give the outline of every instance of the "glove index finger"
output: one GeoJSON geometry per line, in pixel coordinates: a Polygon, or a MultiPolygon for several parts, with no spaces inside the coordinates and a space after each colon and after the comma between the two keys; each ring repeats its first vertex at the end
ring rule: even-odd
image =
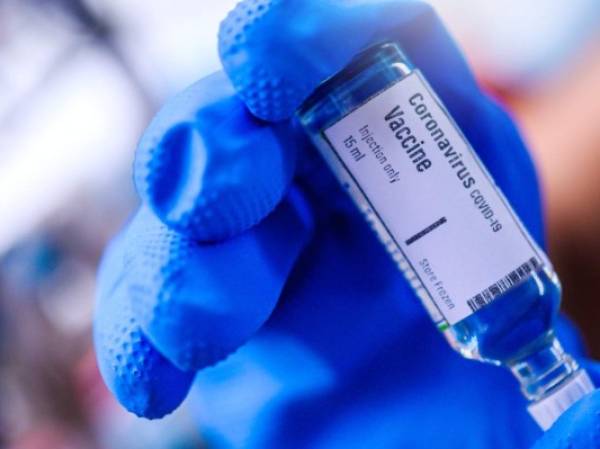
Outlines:
{"type": "Polygon", "coordinates": [[[224,74],[220,72],[199,81],[169,100],[156,116],[146,130],[137,148],[134,169],[135,184],[139,194],[157,216],[170,228],[201,241],[214,241],[232,237],[251,227],[271,212],[283,197],[289,186],[294,171],[296,152],[293,146],[281,148],[279,135],[285,132],[284,125],[272,126],[253,117],[234,93],[232,86],[224,74]]]}
{"type": "Polygon", "coordinates": [[[219,50],[223,65],[237,91],[253,114],[265,120],[277,121],[289,118],[318,85],[338,72],[357,54],[371,45],[388,41],[397,41],[414,64],[422,70],[435,88],[458,81],[464,89],[465,82],[475,89],[476,83],[459,50],[432,8],[423,2],[390,0],[341,2],[316,0],[260,1],[241,1],[222,23],[219,35],[219,50]]]}

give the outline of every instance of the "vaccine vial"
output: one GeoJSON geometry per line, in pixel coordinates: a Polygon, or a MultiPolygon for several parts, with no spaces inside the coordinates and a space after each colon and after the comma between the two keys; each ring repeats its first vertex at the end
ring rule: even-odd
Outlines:
{"type": "Polygon", "coordinates": [[[367,49],[358,55],[341,71],[321,84],[297,111],[297,118],[339,180],[358,206],[450,345],[465,357],[508,367],[516,377],[529,404],[528,411],[545,431],[570,405],[594,388],[587,374],[562,348],[552,329],[558,313],[561,292],[559,281],[547,257],[531,237],[422,73],[410,63],[396,43],[386,42],[367,49]]]}

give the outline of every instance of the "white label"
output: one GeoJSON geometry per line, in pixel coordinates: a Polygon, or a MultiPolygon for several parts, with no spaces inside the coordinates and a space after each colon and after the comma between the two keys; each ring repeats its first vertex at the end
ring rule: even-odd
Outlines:
{"type": "Polygon", "coordinates": [[[411,266],[440,312],[450,325],[455,324],[490,302],[537,270],[545,260],[538,254],[538,250],[464,137],[418,72],[414,72],[354,110],[323,132],[324,136],[341,163],[368,202],[371,209],[411,266]]]}

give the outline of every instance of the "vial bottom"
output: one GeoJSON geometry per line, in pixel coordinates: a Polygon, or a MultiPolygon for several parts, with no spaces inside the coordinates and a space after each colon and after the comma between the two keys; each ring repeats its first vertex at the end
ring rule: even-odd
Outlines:
{"type": "Polygon", "coordinates": [[[451,346],[465,357],[489,362],[498,365],[509,366],[527,354],[534,353],[550,345],[553,338],[553,326],[558,313],[560,301],[560,286],[554,272],[549,268],[544,268],[532,274],[529,279],[510,290],[487,306],[445,330],[444,334],[451,346]]]}
{"type": "Polygon", "coordinates": [[[444,334],[451,345],[465,357],[489,362],[507,367],[518,380],[522,393],[530,403],[528,411],[544,431],[570,406],[595,388],[585,372],[569,354],[565,352],[554,333],[553,328],[560,301],[560,287],[556,276],[549,267],[535,273],[527,281],[511,290],[483,309],[445,330],[444,334]]]}

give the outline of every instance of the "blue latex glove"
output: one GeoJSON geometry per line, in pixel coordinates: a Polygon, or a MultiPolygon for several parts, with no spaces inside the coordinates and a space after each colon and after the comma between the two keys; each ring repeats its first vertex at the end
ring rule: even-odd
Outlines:
{"type": "MultiPolygon", "coordinates": [[[[592,448],[600,442],[600,394],[593,394],[576,403],[544,436],[528,415],[516,381],[503,369],[466,360],[453,352],[431,323],[409,286],[348,198],[304,138],[286,118],[317,83],[343,66],[360,49],[383,38],[396,39],[436,90],[534,237],[543,245],[540,203],[534,167],[508,114],[479,90],[461,55],[431,9],[421,3],[393,1],[272,1],[242,2],[223,24],[220,45],[225,66],[244,100],[256,115],[279,122],[274,125],[251,116],[222,72],[200,81],[169,101],[146,130],[136,154],[135,183],[145,203],[107,250],[101,264],[94,334],[100,369],[110,390],[127,409],[141,416],[157,419],[180,405],[196,379],[192,404],[205,437],[214,447],[281,448],[427,447],[435,448],[592,448]]],[[[556,327],[563,344],[599,380],[597,365],[584,359],[583,346],[575,329],[562,317],[556,327]]]]}

